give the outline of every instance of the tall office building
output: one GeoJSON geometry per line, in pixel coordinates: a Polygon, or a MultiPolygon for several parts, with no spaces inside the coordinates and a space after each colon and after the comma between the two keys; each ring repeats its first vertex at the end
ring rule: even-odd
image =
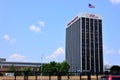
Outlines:
{"type": "Polygon", "coordinates": [[[103,71],[103,50],[102,33],[102,19],[100,15],[86,13],[82,13],[78,15],[75,18],[67,24],[66,33],[66,60],[70,65],[70,71],[73,72],[77,71],[78,70],[80,71],[89,70],[94,73],[97,72],[98,72],[102,73],[103,71]]]}

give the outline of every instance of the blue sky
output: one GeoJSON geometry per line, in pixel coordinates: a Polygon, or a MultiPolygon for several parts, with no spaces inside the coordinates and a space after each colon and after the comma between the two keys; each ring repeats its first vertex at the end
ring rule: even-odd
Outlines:
{"type": "Polygon", "coordinates": [[[79,13],[81,12],[85,12],[98,14],[102,15],[103,23],[103,32],[104,58],[104,62],[105,64],[116,65],[120,65],[120,43],[119,45],[120,37],[119,38],[120,30],[120,0],[0,0],[0,57],[2,58],[6,58],[8,62],[9,61],[16,61],[37,62],[48,62],[53,61],[60,62],[65,60],[65,31],[67,23],[75,16],[79,13]],[[88,3],[95,5],[95,9],[88,8],[88,3]]]}

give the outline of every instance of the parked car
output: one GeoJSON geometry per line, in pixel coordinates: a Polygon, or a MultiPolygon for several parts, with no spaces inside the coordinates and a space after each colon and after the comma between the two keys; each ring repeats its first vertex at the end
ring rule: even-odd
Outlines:
{"type": "Polygon", "coordinates": [[[120,80],[120,75],[109,75],[105,76],[101,76],[100,79],[101,80],[120,80]]]}
{"type": "Polygon", "coordinates": [[[14,76],[14,73],[5,73],[5,76],[14,76]]]}

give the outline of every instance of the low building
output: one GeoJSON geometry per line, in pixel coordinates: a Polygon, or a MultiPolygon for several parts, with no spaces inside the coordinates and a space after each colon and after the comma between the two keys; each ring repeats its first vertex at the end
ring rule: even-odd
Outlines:
{"type": "Polygon", "coordinates": [[[4,58],[0,58],[0,62],[5,62],[7,60],[4,58]]]}
{"type": "Polygon", "coordinates": [[[39,69],[41,65],[41,63],[37,63],[29,62],[10,62],[4,61],[0,61],[0,71],[6,71],[12,66],[14,66],[16,70],[20,71],[27,67],[28,67],[33,70],[39,70],[39,69]]]}

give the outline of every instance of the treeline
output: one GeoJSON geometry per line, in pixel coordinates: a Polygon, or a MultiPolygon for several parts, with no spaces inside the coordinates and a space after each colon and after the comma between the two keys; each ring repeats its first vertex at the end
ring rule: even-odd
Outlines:
{"type": "MultiPolygon", "coordinates": [[[[66,74],[68,71],[70,67],[70,66],[66,61],[59,63],[58,63],[54,61],[52,62],[51,62],[47,64],[43,64],[42,67],[42,74],[45,75],[58,75],[59,74],[66,75],[66,74]]],[[[40,67],[40,69],[41,69],[41,68],[40,67]]]]}
{"type": "Polygon", "coordinates": [[[115,65],[111,67],[110,70],[112,72],[120,72],[120,66],[116,65],[115,65]]]}
{"type": "Polygon", "coordinates": [[[120,75],[120,66],[118,65],[114,65],[112,66],[106,70],[105,71],[104,73],[107,74],[120,75]]]}
{"type": "Polygon", "coordinates": [[[47,75],[58,75],[60,72],[62,75],[66,75],[70,67],[70,65],[65,61],[58,63],[54,61],[53,61],[49,63],[41,64],[43,65],[39,67],[39,69],[36,68],[34,69],[30,67],[23,67],[22,69],[18,69],[13,65],[12,65],[5,71],[9,71],[7,72],[11,71],[16,72],[17,75],[21,75],[24,73],[22,72],[29,73],[29,75],[34,75],[35,74],[34,71],[38,71],[38,74],[47,75]]]}

